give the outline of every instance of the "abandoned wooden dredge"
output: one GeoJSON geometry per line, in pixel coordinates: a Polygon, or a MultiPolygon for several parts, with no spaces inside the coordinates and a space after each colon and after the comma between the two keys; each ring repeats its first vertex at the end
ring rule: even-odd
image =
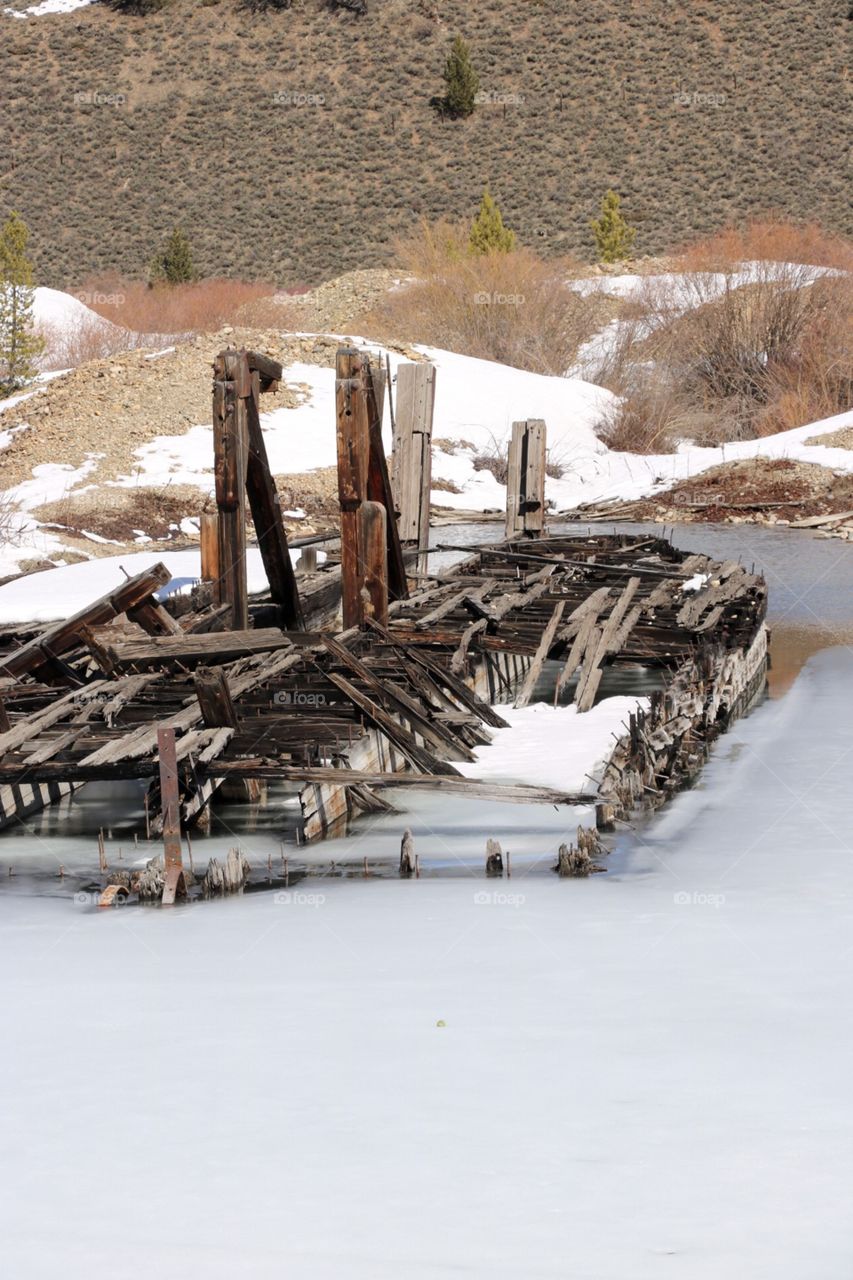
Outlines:
{"type": "Polygon", "coordinates": [[[256,352],[225,350],[214,364],[213,418],[216,512],[201,519],[202,578],[189,592],[169,593],[169,571],[156,563],[73,617],[43,628],[9,627],[0,634],[0,826],[8,826],[91,781],[145,779],[149,833],[163,837],[163,859],[151,873],[117,886],[169,902],[187,891],[190,878],[182,857],[182,832],[203,819],[223,785],[257,792],[271,779],[299,794],[301,840],[319,839],[362,813],[387,808],[389,787],[435,787],[520,801],[590,806],[590,827],[607,830],[639,804],[655,804],[696,775],[711,742],[763,687],[766,666],[765,583],[733,561],[721,565],[650,536],[548,533],[545,517],[545,423],[516,422],[510,446],[506,535],[501,543],[462,548],[466,557],[444,571],[431,571],[429,536],[430,452],[436,370],[428,362],[399,365],[392,415],[394,445],[390,472],[380,433],[389,371],[358,350],[342,347],[337,358],[336,404],[340,532],[299,540],[300,560],[294,565],[261,427],[261,397],[283,377],[280,365],[256,352]],[[534,786],[482,784],[459,771],[505,722],[494,705],[545,697],[591,708],[608,669],[620,666],[659,673],[648,711],[631,717],[596,782],[579,795],[534,786]],[[249,516],[270,587],[259,597],[248,592],[246,558],[249,516]]]}

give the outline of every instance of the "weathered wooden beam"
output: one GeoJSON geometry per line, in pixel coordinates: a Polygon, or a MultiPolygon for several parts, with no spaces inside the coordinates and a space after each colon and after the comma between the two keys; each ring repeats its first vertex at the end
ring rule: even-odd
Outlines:
{"type": "Polygon", "coordinates": [[[111,641],[108,629],[96,632],[96,639],[116,668],[128,667],[167,666],[175,662],[187,663],[200,662],[226,662],[250,655],[269,653],[292,646],[286,635],[277,627],[252,630],[193,633],[182,632],[179,636],[162,636],[139,639],[121,637],[111,641]]]}
{"type": "MultiPolygon", "coordinates": [[[[404,545],[424,548],[428,545],[432,458],[432,439],[436,378],[436,369],[432,363],[400,363],[397,368],[397,406],[394,427],[393,450],[393,487],[400,514],[399,521],[400,538],[404,545]]],[[[426,573],[428,556],[422,550],[415,563],[415,572],[426,573]]]]}
{"type": "Polygon", "coordinates": [[[370,455],[370,425],[366,393],[361,373],[361,354],[350,348],[339,348],[336,361],[336,432],[339,498],[341,517],[341,560],[343,625],[345,629],[359,625],[362,617],[362,565],[359,541],[360,526],[359,509],[367,497],[367,478],[370,455]]]}
{"type": "Polygon", "coordinates": [[[272,390],[282,381],[284,372],[283,366],[272,358],[264,354],[254,351],[246,351],[245,355],[249,371],[259,375],[261,392],[272,390]]]}
{"type": "Polygon", "coordinates": [[[532,419],[513,423],[512,434],[508,450],[507,503],[506,534],[509,538],[520,535],[539,537],[544,526],[545,495],[546,429],[544,421],[532,419]]]}
{"type": "Polygon", "coordinates": [[[388,470],[382,434],[382,407],[384,399],[384,379],[378,366],[372,363],[366,354],[362,354],[361,369],[366,395],[369,424],[369,461],[366,488],[366,499],[383,505],[386,513],[385,527],[388,595],[391,600],[402,600],[408,597],[408,584],[397,519],[397,507],[388,470]]]}
{"type": "Polygon", "coordinates": [[[218,514],[213,512],[204,512],[200,518],[200,541],[201,575],[202,581],[215,584],[217,602],[220,576],[219,547],[218,514]]]}
{"type": "Polygon", "coordinates": [[[515,703],[515,708],[521,708],[527,706],[534,690],[536,682],[553,643],[565,608],[565,601],[559,601],[556,605],[552,615],[542,635],[540,642],[515,703]]]}
{"type": "Polygon", "coordinates": [[[379,502],[365,501],[359,509],[359,551],[361,562],[361,622],[369,617],[384,625],[388,622],[389,578],[387,535],[388,518],[385,507],[379,502]]]}
{"type": "Polygon", "coordinates": [[[78,644],[82,628],[108,623],[148,598],[158,589],[170,581],[172,575],[163,563],[157,563],[151,568],[129,579],[119,587],[103,596],[67,620],[53,624],[27,643],[0,659],[0,675],[20,676],[36,669],[56,655],[67,651],[78,644]]]}
{"type": "Polygon", "coordinates": [[[186,897],[186,882],[183,869],[180,824],[180,807],[175,735],[174,728],[160,727],[158,733],[159,778],[163,818],[164,866],[164,884],[162,900],[164,906],[172,905],[178,896],[186,897]]]}
{"type": "Polygon", "coordinates": [[[251,396],[251,376],[245,356],[233,351],[224,351],[214,361],[215,376],[213,402],[214,467],[219,533],[219,595],[221,601],[232,605],[234,629],[246,629],[248,625],[248,601],[246,555],[246,482],[248,455],[247,397],[251,396]]]}
{"type": "Polygon", "coordinates": [[[272,599],[279,605],[283,626],[302,627],[303,618],[297,583],[282,517],[280,498],[270,468],[260,420],[259,399],[260,394],[259,377],[255,371],[252,375],[252,394],[246,401],[247,425],[248,433],[247,490],[256,536],[269,583],[272,599]]]}
{"type": "Polygon", "coordinates": [[[450,764],[437,759],[424,747],[419,744],[411,732],[371,698],[342,676],[333,672],[325,672],[327,678],[341,690],[359,709],[370,723],[374,725],[396,746],[415,768],[424,772],[457,775],[458,771],[450,764]]]}
{"type": "Polygon", "coordinates": [[[209,728],[218,727],[237,728],[237,716],[231,694],[226,673],[220,669],[198,668],[195,673],[194,680],[195,689],[205,726],[209,728]]]}

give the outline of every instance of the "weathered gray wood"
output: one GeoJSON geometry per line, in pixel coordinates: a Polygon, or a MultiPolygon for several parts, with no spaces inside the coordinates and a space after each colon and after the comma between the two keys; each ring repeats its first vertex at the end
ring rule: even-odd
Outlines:
{"type": "Polygon", "coordinates": [[[226,674],[222,669],[198,668],[195,674],[194,682],[199,705],[205,725],[209,727],[226,727],[237,728],[237,717],[226,674]]]}
{"type": "Polygon", "coordinates": [[[366,393],[362,378],[360,353],[351,348],[339,348],[336,361],[336,432],[339,498],[341,517],[341,557],[343,625],[345,629],[359,625],[363,615],[361,594],[362,580],[362,565],[359,540],[360,530],[359,508],[367,496],[367,479],[370,456],[370,425],[366,393]]]}
{"type": "Polygon", "coordinates": [[[36,669],[52,657],[71,649],[79,640],[82,628],[95,626],[112,621],[146,599],[171,580],[171,574],[164,564],[159,563],[129,579],[119,587],[103,596],[67,620],[53,624],[30,641],[0,659],[0,675],[19,676],[36,669]]]}
{"type": "Polygon", "coordinates": [[[327,676],[362,712],[402,753],[416,769],[430,773],[457,775],[458,771],[448,763],[437,759],[424,747],[419,744],[412,733],[374,701],[341,675],[327,671],[327,676]]]}
{"type": "MultiPolygon", "coordinates": [[[[393,441],[393,463],[394,493],[400,514],[399,521],[400,538],[403,544],[420,548],[427,546],[429,538],[429,510],[431,485],[432,451],[431,447],[435,396],[436,369],[432,363],[400,363],[397,368],[397,403],[393,441]]],[[[427,556],[422,552],[413,564],[416,572],[427,572],[427,556]]]]}
{"type": "Polygon", "coordinates": [[[386,542],[385,571],[388,599],[403,600],[409,595],[405,564],[397,520],[397,509],[389,474],[382,435],[382,419],[384,399],[384,374],[379,363],[361,353],[361,376],[365,391],[368,419],[369,443],[369,459],[365,498],[382,506],[386,514],[384,529],[386,542]]]}
{"type": "Polygon", "coordinates": [[[538,537],[544,527],[545,501],[546,428],[543,420],[532,419],[514,423],[508,453],[507,502],[506,532],[508,539],[520,535],[538,537]]]}
{"type": "Polygon", "coordinates": [[[565,607],[565,601],[559,601],[556,605],[551,617],[542,635],[540,642],[515,703],[516,708],[522,708],[528,704],[543,665],[554,641],[565,607]]]}
{"type": "Polygon", "coordinates": [[[272,652],[285,648],[292,649],[292,644],[279,628],[260,628],[255,630],[195,633],[182,633],[177,636],[162,636],[136,640],[129,638],[109,640],[109,629],[103,629],[95,633],[97,640],[116,667],[168,666],[177,661],[187,663],[202,661],[228,662],[244,656],[272,652]]]}
{"type": "Polygon", "coordinates": [[[359,508],[359,554],[361,562],[360,623],[369,617],[384,625],[388,622],[389,585],[388,576],[387,516],[385,507],[377,501],[364,501],[359,508]]]}
{"type": "Polygon", "coordinates": [[[172,905],[178,896],[186,896],[186,883],[183,870],[180,824],[179,785],[175,747],[175,735],[173,727],[160,727],[158,733],[159,776],[163,819],[164,863],[164,880],[162,900],[164,906],[172,905]]]}
{"type": "Polygon", "coordinates": [[[630,579],[603,626],[595,650],[589,647],[576,691],[575,700],[579,713],[588,710],[592,705],[602,674],[601,665],[606,655],[619,644],[619,630],[631,602],[639,586],[640,579],[635,577],[630,579]]]}

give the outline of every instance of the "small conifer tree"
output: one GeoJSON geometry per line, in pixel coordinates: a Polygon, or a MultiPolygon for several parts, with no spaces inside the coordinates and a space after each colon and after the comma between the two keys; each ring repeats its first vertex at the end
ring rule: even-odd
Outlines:
{"type": "Polygon", "coordinates": [[[443,73],[446,89],[442,104],[444,113],[453,118],[469,117],[475,108],[480,85],[479,77],[472,64],[467,43],[459,36],[455,36],[443,73]]]}
{"type": "Polygon", "coordinates": [[[5,394],[15,391],[33,379],[36,373],[35,362],[44,349],[44,342],[34,330],[32,311],[34,296],[32,265],[26,254],[29,232],[21,215],[13,211],[0,231],[0,391],[5,394]]]}
{"type": "Polygon", "coordinates": [[[620,210],[620,196],[612,190],[608,190],[602,200],[600,217],[590,223],[594,235],[599,262],[614,263],[630,257],[637,231],[627,223],[620,210]]]}
{"type": "Polygon", "coordinates": [[[162,251],[155,256],[152,262],[150,276],[152,283],[180,284],[194,281],[196,277],[189,241],[181,229],[176,227],[167,240],[162,251]]]}
{"type": "Polygon", "coordinates": [[[501,213],[486,184],[484,189],[479,210],[471,225],[469,240],[469,247],[473,253],[484,254],[495,252],[510,253],[515,247],[516,237],[512,230],[504,226],[501,213]]]}

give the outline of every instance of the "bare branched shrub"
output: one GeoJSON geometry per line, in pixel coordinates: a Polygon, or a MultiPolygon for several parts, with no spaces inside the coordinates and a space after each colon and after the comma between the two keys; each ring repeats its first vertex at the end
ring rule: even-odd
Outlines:
{"type": "Polygon", "coordinates": [[[625,389],[620,401],[610,409],[596,427],[597,434],[612,449],[625,452],[651,454],[671,452],[681,440],[696,439],[701,425],[691,408],[666,380],[651,375],[637,379],[633,385],[625,389]]]}
{"type": "Polygon", "coordinates": [[[817,229],[754,223],[743,232],[728,231],[694,247],[680,259],[676,274],[648,279],[636,294],[634,311],[623,318],[592,376],[625,399],[604,425],[604,438],[634,449],[645,439],[658,448],[662,439],[681,437],[707,444],[754,437],[792,428],[842,411],[851,406],[851,328],[853,312],[853,277],[840,264],[850,260],[850,247],[836,237],[821,236],[817,229]]]}
{"type": "Polygon", "coordinates": [[[506,485],[508,480],[508,446],[506,442],[499,442],[495,436],[491,435],[489,443],[481,447],[474,455],[472,459],[472,464],[475,471],[489,471],[499,484],[506,485]]]}
{"type": "Polygon", "coordinates": [[[365,321],[370,336],[423,343],[541,373],[562,374],[571,364],[580,344],[594,332],[601,309],[600,300],[584,298],[567,286],[568,262],[556,259],[544,261],[526,247],[507,253],[473,254],[468,251],[468,228],[446,223],[422,224],[419,236],[398,246],[399,256],[409,281],[390,293],[365,321]]]}
{"type": "Polygon", "coordinates": [[[696,272],[730,271],[734,266],[748,262],[808,264],[848,271],[853,270],[853,244],[842,236],[827,232],[817,223],[803,223],[771,218],[751,220],[742,226],[730,226],[709,237],[698,240],[682,249],[678,257],[679,269],[696,272]]]}

